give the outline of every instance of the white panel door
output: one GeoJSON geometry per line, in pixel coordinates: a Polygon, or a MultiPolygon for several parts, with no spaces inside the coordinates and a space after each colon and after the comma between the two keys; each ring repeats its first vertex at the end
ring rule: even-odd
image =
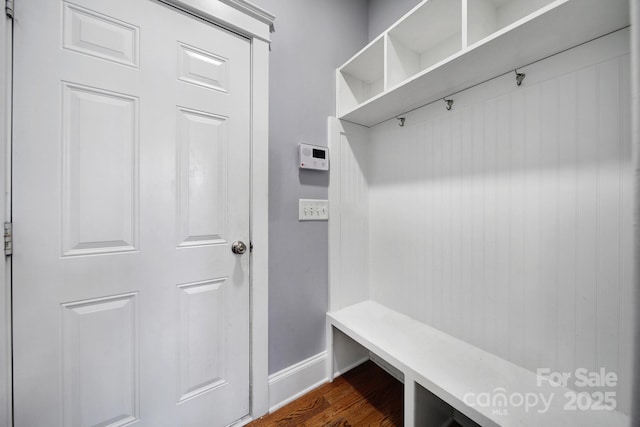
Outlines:
{"type": "Polygon", "coordinates": [[[249,413],[249,254],[237,255],[230,250],[234,240],[249,243],[250,41],[151,0],[30,0],[16,2],[15,39],[15,105],[13,174],[15,252],[13,258],[14,367],[15,425],[19,427],[56,426],[226,426],[249,413]]]}

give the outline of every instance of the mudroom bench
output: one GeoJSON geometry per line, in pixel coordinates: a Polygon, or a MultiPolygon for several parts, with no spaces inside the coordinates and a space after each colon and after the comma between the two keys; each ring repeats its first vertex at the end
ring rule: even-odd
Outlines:
{"type": "Polygon", "coordinates": [[[567,395],[575,392],[565,387],[553,385],[547,380],[541,380],[535,373],[379,304],[369,300],[327,314],[328,330],[328,369],[330,381],[338,369],[336,359],[341,354],[335,335],[339,331],[400,373],[404,383],[404,412],[405,426],[446,426],[455,418],[461,425],[502,426],[539,426],[624,427],[629,425],[628,416],[615,411],[571,411],[564,407],[572,404],[567,395]]]}

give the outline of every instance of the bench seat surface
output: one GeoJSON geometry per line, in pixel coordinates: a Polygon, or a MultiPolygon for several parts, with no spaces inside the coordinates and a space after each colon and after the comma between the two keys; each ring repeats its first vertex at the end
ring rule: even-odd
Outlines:
{"type": "Polygon", "coordinates": [[[569,400],[565,395],[573,390],[543,381],[541,386],[536,374],[519,366],[373,301],[365,301],[328,314],[329,323],[404,373],[405,379],[410,378],[482,426],[538,426],[625,427],[629,425],[629,417],[616,411],[571,411],[564,408],[569,400]],[[497,400],[497,406],[485,405],[484,400],[489,396],[499,398],[501,394],[514,401],[514,405],[505,406],[497,400]],[[528,411],[525,404],[520,405],[520,396],[530,399],[531,406],[528,411]],[[540,396],[551,402],[546,412],[540,413],[545,406],[540,396]],[[539,399],[536,406],[534,395],[539,399]]]}

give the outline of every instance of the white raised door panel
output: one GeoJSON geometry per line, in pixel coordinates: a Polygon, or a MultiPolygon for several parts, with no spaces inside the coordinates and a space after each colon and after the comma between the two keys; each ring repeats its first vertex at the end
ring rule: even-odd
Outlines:
{"type": "Polygon", "coordinates": [[[200,86],[225,92],[228,90],[228,59],[217,56],[213,54],[196,48],[191,46],[179,44],[179,78],[184,81],[200,86]]]}
{"type": "Polygon", "coordinates": [[[62,256],[136,250],[137,241],[137,171],[138,125],[137,99],[64,82],[62,86],[62,118],[62,141],[63,145],[62,162],[63,173],[62,192],[63,205],[62,256]],[[102,189],[97,193],[96,188],[102,189]]]}
{"type": "Polygon", "coordinates": [[[64,17],[63,44],[64,48],[124,64],[137,67],[139,63],[138,51],[139,47],[139,32],[137,27],[85,8],[69,3],[64,3],[64,17]]]}
{"type": "Polygon", "coordinates": [[[179,161],[178,174],[180,211],[178,220],[179,222],[180,246],[226,243],[222,236],[227,234],[226,199],[227,178],[226,157],[228,141],[227,134],[227,118],[192,110],[178,109],[178,155],[179,161]]]}
{"type": "Polygon", "coordinates": [[[15,107],[13,169],[15,250],[13,261],[15,426],[227,426],[249,415],[249,254],[234,255],[230,244],[239,239],[249,244],[251,51],[249,40],[152,0],[74,1],[36,0],[16,3],[15,107]]]}
{"type": "Polygon", "coordinates": [[[137,294],[125,295],[62,305],[62,357],[63,387],[62,395],[64,411],[63,426],[98,425],[106,421],[108,425],[116,426],[125,425],[138,419],[139,413],[139,394],[137,374],[138,368],[138,349],[137,294]]]}
{"type": "Polygon", "coordinates": [[[227,345],[228,337],[224,322],[226,311],[224,303],[224,298],[228,284],[226,278],[212,280],[179,286],[180,292],[180,329],[181,333],[180,352],[180,402],[193,398],[214,388],[223,386],[227,383],[228,371],[228,360],[223,350],[227,345]]]}

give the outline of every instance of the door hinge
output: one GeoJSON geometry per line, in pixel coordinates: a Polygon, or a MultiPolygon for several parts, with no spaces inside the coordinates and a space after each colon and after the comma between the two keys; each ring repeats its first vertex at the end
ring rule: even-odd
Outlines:
{"type": "Polygon", "coordinates": [[[14,17],[14,0],[5,0],[5,7],[6,15],[11,19],[15,18],[14,17]]]}
{"type": "Polygon", "coordinates": [[[4,252],[6,256],[8,256],[12,255],[13,249],[13,242],[12,223],[10,222],[5,222],[4,225],[4,252]]]}

